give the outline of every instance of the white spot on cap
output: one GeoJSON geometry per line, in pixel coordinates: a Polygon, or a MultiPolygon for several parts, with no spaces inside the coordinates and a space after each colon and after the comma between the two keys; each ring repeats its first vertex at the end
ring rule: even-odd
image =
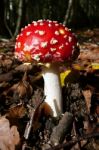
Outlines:
{"type": "Polygon", "coordinates": [[[15,52],[15,58],[22,60],[23,60],[24,56],[24,55],[23,51],[19,51],[21,52],[15,52]]]}
{"type": "Polygon", "coordinates": [[[69,28],[65,27],[65,30],[68,31],[68,29],[69,28]]]}
{"type": "Polygon", "coordinates": [[[41,30],[40,29],[38,33],[40,34],[38,35],[44,35],[45,33],[45,31],[41,30]]]}
{"type": "Polygon", "coordinates": [[[24,47],[23,50],[26,51],[30,51],[33,47],[31,44],[30,46],[25,44],[24,43],[24,47]]]}
{"type": "Polygon", "coordinates": [[[54,38],[52,38],[50,42],[51,45],[53,45],[59,42],[58,41],[58,40],[54,38]]]}
{"type": "Polygon", "coordinates": [[[64,43],[67,45],[68,45],[68,42],[64,43]]]}
{"type": "Polygon", "coordinates": [[[28,26],[25,26],[25,28],[26,30],[28,26]]]}
{"type": "Polygon", "coordinates": [[[15,58],[18,58],[18,52],[15,52],[14,54],[15,58]]]}
{"type": "Polygon", "coordinates": [[[76,47],[72,46],[72,56],[74,54],[75,48],[76,47]]]}
{"type": "Polygon", "coordinates": [[[49,22],[48,26],[51,27],[52,26],[49,22]]]}
{"type": "Polygon", "coordinates": [[[26,34],[28,37],[31,33],[32,32],[26,32],[26,34]]]}
{"type": "Polygon", "coordinates": [[[35,54],[31,57],[35,60],[38,61],[40,60],[40,56],[43,54],[40,53],[39,54],[35,54]]]}
{"type": "Polygon", "coordinates": [[[15,49],[17,49],[17,45],[15,45],[15,49]]]}
{"type": "Polygon", "coordinates": [[[61,55],[60,52],[56,52],[57,55],[61,55]]]}
{"type": "Polygon", "coordinates": [[[25,28],[21,28],[21,31],[25,30],[23,29],[25,28]]]}
{"type": "Polygon", "coordinates": [[[45,42],[41,42],[41,46],[42,48],[46,48],[48,43],[46,40],[45,42]]]}
{"type": "Polygon", "coordinates": [[[59,35],[60,34],[59,31],[55,31],[55,35],[59,35]]]}
{"type": "Polygon", "coordinates": [[[67,38],[67,35],[64,35],[64,38],[67,38]]]}
{"type": "Polygon", "coordinates": [[[79,43],[77,41],[77,46],[79,46],[79,43]]]}
{"type": "Polygon", "coordinates": [[[45,24],[42,22],[40,22],[40,26],[43,26],[45,24]]]}
{"type": "Polygon", "coordinates": [[[39,30],[37,30],[33,33],[38,33],[39,30]]]}
{"type": "Polygon", "coordinates": [[[52,23],[52,21],[50,20],[47,21],[50,23],[52,23]]]}
{"type": "Polygon", "coordinates": [[[28,24],[28,26],[31,26],[31,24],[28,24]]]}
{"type": "Polygon", "coordinates": [[[41,19],[36,22],[42,22],[42,19],[41,19]]]}
{"type": "Polygon", "coordinates": [[[53,23],[57,23],[57,21],[53,21],[53,23]]]}
{"type": "Polygon", "coordinates": [[[21,36],[23,36],[22,32],[20,35],[21,36]]]}
{"type": "Polygon", "coordinates": [[[59,47],[59,49],[65,48],[64,47],[64,45],[62,43],[59,47]]]}
{"type": "Polygon", "coordinates": [[[68,39],[69,43],[70,42],[72,41],[72,37],[69,36],[68,39]]]}
{"type": "Polygon", "coordinates": [[[17,47],[20,48],[21,47],[21,43],[19,42],[17,42],[17,47]]]}
{"type": "Polygon", "coordinates": [[[19,37],[19,35],[17,35],[16,39],[20,38],[19,37]]]}
{"type": "Polygon", "coordinates": [[[52,52],[57,50],[55,49],[57,48],[50,48],[50,49],[52,52]]]}
{"type": "Polygon", "coordinates": [[[40,35],[44,35],[45,33],[45,31],[41,30],[36,30],[35,33],[38,33],[40,35]]]}
{"type": "Polygon", "coordinates": [[[61,53],[60,52],[56,52],[54,55],[55,58],[60,58],[61,57],[61,53]]]}
{"type": "Polygon", "coordinates": [[[35,21],[33,21],[33,25],[36,26],[37,26],[37,22],[35,21]]]}
{"type": "Polygon", "coordinates": [[[33,44],[34,46],[39,44],[38,38],[37,40],[36,38],[33,40],[33,44]]]}
{"type": "Polygon", "coordinates": [[[57,23],[55,23],[55,26],[59,26],[59,24],[57,23]]]}
{"type": "Polygon", "coordinates": [[[46,58],[52,57],[52,56],[48,51],[45,55],[45,59],[46,58]]]}

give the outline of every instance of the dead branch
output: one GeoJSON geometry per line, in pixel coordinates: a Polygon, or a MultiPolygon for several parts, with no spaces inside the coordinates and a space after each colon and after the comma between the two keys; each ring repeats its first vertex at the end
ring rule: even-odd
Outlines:
{"type": "Polygon", "coordinates": [[[22,146],[22,150],[25,150],[27,147],[27,141],[29,137],[31,130],[31,129],[33,125],[34,119],[36,112],[36,110],[37,112],[39,108],[44,101],[45,97],[43,97],[43,98],[39,104],[37,105],[35,109],[34,109],[31,107],[28,108],[31,109],[30,112],[30,119],[27,124],[25,130],[24,135],[25,141],[22,146]]]}
{"type": "Polygon", "coordinates": [[[71,113],[67,112],[65,112],[64,116],[62,118],[59,123],[55,128],[54,126],[53,132],[52,132],[50,140],[53,145],[59,144],[59,143],[63,142],[64,139],[66,134],[69,132],[71,125],[72,127],[73,119],[73,115],[71,113]]]}
{"type": "Polygon", "coordinates": [[[74,140],[67,142],[69,143],[66,142],[62,144],[59,144],[50,148],[46,149],[47,150],[60,150],[62,148],[72,147],[72,146],[81,141],[86,140],[90,140],[88,139],[99,137],[99,132],[95,133],[92,133],[83,135],[83,136],[78,138],[77,140],[77,138],[74,140]]]}
{"type": "Polygon", "coordinates": [[[30,137],[29,136],[33,123],[34,119],[34,114],[35,116],[36,112],[41,105],[44,101],[45,97],[43,97],[43,98],[39,104],[37,105],[35,109],[32,108],[30,115],[30,119],[26,126],[26,128],[24,133],[24,137],[26,140],[30,137]]]}
{"type": "Polygon", "coordinates": [[[32,127],[33,121],[35,110],[33,108],[32,110],[29,122],[27,123],[26,128],[24,133],[24,137],[26,141],[29,137],[30,133],[32,127]]]}

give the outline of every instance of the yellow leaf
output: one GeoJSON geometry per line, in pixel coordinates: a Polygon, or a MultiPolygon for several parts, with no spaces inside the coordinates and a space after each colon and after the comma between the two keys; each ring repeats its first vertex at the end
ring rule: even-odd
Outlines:
{"type": "Polygon", "coordinates": [[[72,71],[70,70],[71,69],[67,70],[64,72],[60,73],[60,75],[61,85],[64,86],[65,84],[64,85],[64,81],[66,77],[67,75],[68,77],[68,74],[72,71]]]}
{"type": "Polygon", "coordinates": [[[80,70],[84,70],[84,67],[78,64],[73,64],[73,68],[80,71],[80,70]]]}
{"type": "Polygon", "coordinates": [[[92,63],[91,66],[93,70],[99,70],[99,63],[92,63]]]}

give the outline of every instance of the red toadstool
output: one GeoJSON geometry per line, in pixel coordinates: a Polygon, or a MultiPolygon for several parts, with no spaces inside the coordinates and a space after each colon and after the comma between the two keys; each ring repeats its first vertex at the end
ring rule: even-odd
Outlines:
{"type": "Polygon", "coordinates": [[[39,21],[34,21],[23,29],[22,29],[20,34],[18,35],[16,39],[15,50],[15,56],[20,60],[26,62],[33,62],[45,64],[50,64],[49,67],[46,67],[46,65],[43,66],[42,73],[44,80],[44,93],[46,97],[45,100],[45,102],[47,102],[53,111],[53,115],[56,116],[57,116],[63,112],[62,102],[62,98],[60,82],[59,71],[59,63],[62,62],[69,60],[72,58],[73,54],[76,49],[77,45],[77,41],[75,37],[70,31],[69,29],[60,23],[56,22],[58,21],[44,20],[37,20],[39,21]]]}

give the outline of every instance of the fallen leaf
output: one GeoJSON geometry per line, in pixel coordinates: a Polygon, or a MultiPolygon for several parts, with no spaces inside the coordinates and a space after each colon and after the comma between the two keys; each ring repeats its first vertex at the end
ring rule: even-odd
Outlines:
{"type": "Polygon", "coordinates": [[[21,104],[22,105],[18,105],[9,109],[9,111],[7,115],[8,116],[11,118],[21,118],[25,115],[26,111],[26,108],[21,104]]]}
{"type": "Polygon", "coordinates": [[[61,73],[60,73],[61,85],[64,86],[65,85],[64,81],[67,75],[70,75],[68,74],[72,71],[71,70],[67,70],[65,71],[61,73]]]}
{"type": "Polygon", "coordinates": [[[7,119],[4,117],[6,116],[0,118],[0,150],[15,150],[15,146],[19,143],[20,139],[19,133],[16,126],[12,126],[10,129],[10,124],[8,119],[7,119]]]}

